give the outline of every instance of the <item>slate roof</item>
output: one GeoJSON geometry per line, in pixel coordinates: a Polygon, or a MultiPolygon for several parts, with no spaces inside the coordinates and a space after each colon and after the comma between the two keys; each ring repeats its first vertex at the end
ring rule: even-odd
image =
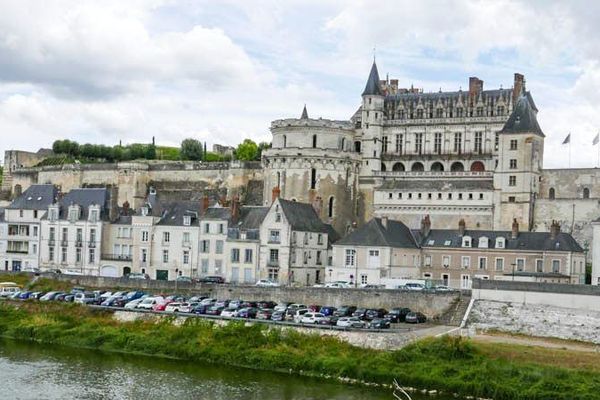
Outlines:
{"type": "Polygon", "coordinates": [[[538,123],[536,114],[538,113],[530,93],[528,92],[519,96],[519,97],[509,118],[500,133],[534,133],[540,136],[545,137],[545,136],[538,123]]]}
{"type": "MultiPolygon", "coordinates": [[[[582,248],[569,233],[560,232],[554,240],[549,232],[519,232],[516,239],[511,239],[511,231],[470,230],[466,230],[464,234],[472,238],[471,248],[477,248],[479,245],[479,239],[484,236],[488,238],[488,248],[494,249],[496,245],[496,238],[501,237],[505,237],[505,249],[512,250],[553,251],[584,252],[582,248]]],[[[421,243],[423,247],[462,248],[462,238],[457,230],[432,229],[426,238],[422,238],[421,243]]],[[[420,237],[416,230],[415,236],[420,237]]]]}
{"type": "Polygon", "coordinates": [[[386,180],[380,185],[378,189],[385,190],[401,190],[424,191],[451,191],[464,190],[468,191],[487,190],[493,190],[493,180],[489,179],[469,180],[460,179],[452,180],[386,180]]]}
{"type": "Polygon", "coordinates": [[[269,209],[268,207],[253,207],[243,206],[240,211],[240,218],[236,225],[228,229],[228,238],[233,239],[241,239],[240,231],[246,231],[246,240],[258,240],[259,238],[260,227],[269,209]]]}
{"type": "Polygon", "coordinates": [[[379,85],[379,80],[380,82],[377,66],[374,59],[365,88],[361,96],[370,95],[383,95],[383,94],[379,85]]]}
{"type": "Polygon", "coordinates": [[[60,218],[65,220],[68,216],[68,207],[71,205],[78,205],[81,207],[80,220],[86,220],[88,217],[89,207],[92,205],[99,205],[101,212],[101,218],[108,218],[107,212],[109,205],[109,192],[104,188],[82,188],[80,189],[73,189],[62,197],[63,198],[59,201],[60,209],[60,218]]]}
{"type": "Polygon", "coordinates": [[[329,245],[330,245],[338,241],[341,237],[337,231],[335,230],[331,224],[325,224],[325,225],[327,229],[328,239],[329,245]]]}
{"type": "Polygon", "coordinates": [[[58,192],[57,188],[53,185],[49,184],[43,184],[39,185],[32,185],[19,196],[6,208],[9,209],[42,210],[47,210],[49,205],[53,204],[57,196],[58,192]]]}
{"type": "MultiPolygon", "coordinates": [[[[393,94],[389,94],[386,96],[386,100],[405,100],[416,101],[420,99],[423,101],[429,101],[448,100],[450,99],[456,101],[461,97],[465,107],[467,107],[469,98],[469,92],[467,92],[461,90],[457,91],[431,92],[426,93],[420,92],[400,92],[393,94]]],[[[505,101],[508,102],[509,97],[512,96],[512,90],[506,89],[492,89],[488,90],[482,90],[480,94],[483,100],[488,97],[497,98],[505,95],[505,101]]]]}
{"type": "Polygon", "coordinates": [[[203,215],[199,218],[202,220],[209,219],[228,220],[227,221],[231,218],[231,209],[228,207],[224,207],[218,206],[220,207],[211,207],[207,208],[203,215]]]}
{"type": "Polygon", "coordinates": [[[373,218],[368,223],[336,242],[336,245],[345,245],[368,246],[386,247],[407,248],[417,249],[419,246],[414,237],[410,229],[403,223],[399,221],[387,220],[387,227],[384,227],[380,218],[373,218]]]}
{"type": "Polygon", "coordinates": [[[172,201],[174,202],[164,203],[160,204],[161,212],[161,217],[157,225],[168,226],[184,226],[184,216],[191,216],[191,226],[199,226],[198,217],[200,203],[193,201],[172,201]]]}
{"type": "Polygon", "coordinates": [[[282,210],[293,230],[305,232],[313,232],[328,233],[328,228],[321,220],[314,209],[311,204],[285,200],[280,198],[279,200],[282,210]]]}

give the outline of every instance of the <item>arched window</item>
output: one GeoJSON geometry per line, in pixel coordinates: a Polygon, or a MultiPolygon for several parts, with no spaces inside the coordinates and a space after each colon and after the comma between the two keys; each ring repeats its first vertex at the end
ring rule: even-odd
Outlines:
{"type": "Polygon", "coordinates": [[[419,172],[424,171],[424,165],[420,162],[416,162],[412,164],[411,171],[414,171],[419,172]]]}
{"type": "Polygon", "coordinates": [[[345,151],[345,147],[346,147],[345,145],[346,141],[345,143],[345,138],[342,138],[341,141],[341,150],[344,151],[345,151]]]}
{"type": "Polygon", "coordinates": [[[310,188],[313,189],[317,188],[316,187],[316,182],[317,178],[316,174],[316,170],[317,169],[313,168],[311,170],[311,184],[310,188]]]}
{"type": "Polygon", "coordinates": [[[328,216],[329,218],[333,218],[334,210],[334,205],[335,201],[334,196],[332,196],[329,198],[328,207],[328,216]]]}
{"type": "Polygon", "coordinates": [[[386,166],[383,162],[381,165],[381,171],[385,172],[386,170],[386,166]]]}
{"type": "Polygon", "coordinates": [[[583,189],[583,198],[585,199],[589,199],[590,195],[589,187],[588,189],[587,187],[583,189]]]}
{"type": "Polygon", "coordinates": [[[464,171],[464,165],[460,162],[454,162],[451,166],[451,171],[454,172],[460,172],[464,171]]]}
{"type": "Polygon", "coordinates": [[[555,199],[555,190],[554,188],[550,188],[549,191],[549,196],[548,194],[549,199],[555,199]]]}
{"type": "Polygon", "coordinates": [[[444,171],[444,167],[442,163],[440,162],[434,162],[431,166],[430,170],[436,172],[442,172],[444,171]]]}
{"type": "Polygon", "coordinates": [[[392,168],[393,171],[405,171],[405,167],[403,163],[399,162],[398,162],[394,164],[392,168]]]}
{"type": "Polygon", "coordinates": [[[480,161],[476,161],[472,163],[471,166],[470,170],[474,172],[481,172],[485,171],[485,167],[483,163],[480,161]]]}
{"type": "Polygon", "coordinates": [[[281,188],[281,173],[279,172],[277,172],[277,187],[281,188]]]}
{"type": "Polygon", "coordinates": [[[354,148],[355,152],[360,153],[361,151],[361,142],[359,141],[355,141],[354,144],[354,148]]]}
{"type": "Polygon", "coordinates": [[[313,135],[312,140],[312,147],[315,148],[317,147],[317,135],[313,135]]]}
{"type": "Polygon", "coordinates": [[[284,149],[287,145],[287,139],[286,135],[283,135],[283,147],[284,149]]]}

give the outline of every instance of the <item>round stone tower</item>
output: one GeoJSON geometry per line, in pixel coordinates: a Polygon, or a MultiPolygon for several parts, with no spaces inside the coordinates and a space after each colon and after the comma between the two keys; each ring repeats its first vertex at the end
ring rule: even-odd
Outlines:
{"type": "Polygon", "coordinates": [[[271,205],[273,189],[278,187],[281,198],[313,204],[323,221],[332,224],[338,233],[345,234],[347,227],[354,221],[356,213],[356,198],[360,160],[360,155],[354,152],[353,141],[355,131],[352,122],[309,118],[305,106],[301,116],[297,119],[288,119],[276,120],[271,123],[271,131],[273,136],[272,147],[263,153],[263,160],[265,180],[264,191],[265,205],[271,205]]]}

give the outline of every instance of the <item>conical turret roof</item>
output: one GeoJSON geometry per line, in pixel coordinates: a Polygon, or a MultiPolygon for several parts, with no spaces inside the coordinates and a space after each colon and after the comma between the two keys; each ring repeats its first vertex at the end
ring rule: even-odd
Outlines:
{"type": "Polygon", "coordinates": [[[383,94],[379,85],[379,80],[380,82],[377,66],[375,61],[373,61],[372,67],[367,81],[366,86],[361,96],[370,95],[377,95],[382,96],[383,94]]]}
{"type": "Polygon", "coordinates": [[[538,123],[537,118],[537,111],[529,92],[523,92],[518,98],[511,114],[500,133],[534,133],[543,137],[545,136],[538,123]]]}
{"type": "Polygon", "coordinates": [[[306,106],[305,104],[300,118],[301,119],[309,119],[306,106]]]}

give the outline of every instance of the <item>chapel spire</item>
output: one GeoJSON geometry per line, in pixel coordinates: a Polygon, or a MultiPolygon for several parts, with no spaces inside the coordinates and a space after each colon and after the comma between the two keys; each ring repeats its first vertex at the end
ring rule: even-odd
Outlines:
{"type": "Polygon", "coordinates": [[[377,66],[374,59],[370,73],[364,90],[361,96],[370,95],[376,95],[383,96],[383,94],[380,87],[379,82],[380,81],[377,66]]]}
{"type": "Polygon", "coordinates": [[[309,119],[307,111],[306,105],[305,103],[300,119],[309,119]]]}

